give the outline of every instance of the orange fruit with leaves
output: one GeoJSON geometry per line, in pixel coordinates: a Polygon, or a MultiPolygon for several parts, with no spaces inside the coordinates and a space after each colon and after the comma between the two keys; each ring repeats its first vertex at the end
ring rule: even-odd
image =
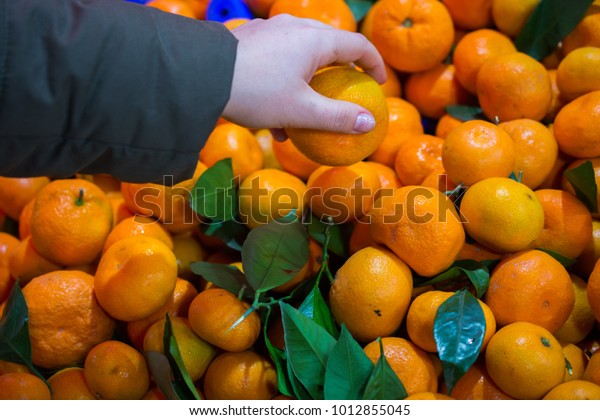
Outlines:
{"type": "Polygon", "coordinates": [[[386,135],[381,143],[377,147],[373,153],[367,157],[367,160],[377,162],[393,168],[395,159],[399,148],[406,140],[416,135],[424,134],[424,129],[421,120],[421,116],[417,108],[412,104],[404,99],[397,97],[387,97],[386,101],[388,112],[388,130],[386,135]]]}
{"type": "Polygon", "coordinates": [[[487,371],[492,379],[504,392],[517,399],[539,399],[563,380],[565,365],[565,361],[561,345],[551,333],[543,327],[527,322],[514,322],[500,329],[491,339],[486,350],[485,357],[487,371]]]}
{"type": "Polygon", "coordinates": [[[565,359],[565,373],[563,381],[565,382],[570,381],[577,380],[582,378],[586,367],[588,363],[588,358],[584,352],[584,350],[575,344],[571,343],[563,343],[559,340],[562,346],[565,359]]]}
{"type": "Polygon", "coordinates": [[[492,16],[494,24],[501,32],[511,37],[516,37],[524,26],[527,20],[541,0],[492,0],[492,16]]]}
{"type": "Polygon", "coordinates": [[[561,42],[561,51],[566,55],[577,48],[591,46],[600,47],[600,1],[596,0],[590,6],[583,17],[576,26],[561,42]]]}
{"type": "Polygon", "coordinates": [[[261,169],[247,176],[242,182],[238,190],[239,204],[239,214],[240,220],[252,229],[283,217],[294,211],[300,219],[304,208],[307,188],[305,183],[297,177],[284,171],[276,169],[261,169]]]}
{"type": "Polygon", "coordinates": [[[388,129],[388,114],[386,98],[380,86],[370,75],[347,66],[333,66],[317,71],[310,82],[310,86],[318,93],[328,98],[356,103],[371,112],[376,122],[375,127],[369,132],[358,134],[335,133],[321,130],[298,128],[290,128],[285,131],[297,148],[310,159],[323,165],[336,166],[352,165],[362,160],[374,152],[385,137],[388,129]]]}
{"type": "Polygon", "coordinates": [[[447,8],[455,25],[466,30],[473,30],[492,26],[493,22],[492,17],[492,6],[493,0],[444,0],[444,4],[447,8]]]}
{"type": "Polygon", "coordinates": [[[51,395],[50,390],[44,381],[40,378],[32,373],[20,372],[12,372],[0,376],[0,400],[51,400],[51,395]]]}
{"type": "Polygon", "coordinates": [[[292,175],[294,175],[302,180],[306,181],[312,172],[317,169],[321,165],[302,154],[290,139],[283,141],[283,142],[272,140],[272,147],[274,155],[282,169],[292,175]]]}
{"type": "Polygon", "coordinates": [[[339,325],[344,324],[356,340],[363,342],[370,342],[378,337],[391,335],[399,328],[406,314],[410,302],[412,289],[412,275],[410,269],[403,261],[390,251],[379,247],[367,247],[356,252],[337,270],[334,281],[329,293],[329,300],[332,313],[339,325]]]}
{"type": "Polygon", "coordinates": [[[471,120],[463,123],[451,131],[446,137],[442,150],[442,163],[450,181],[455,184],[462,184],[466,186],[470,186],[481,180],[492,177],[507,177],[513,171],[515,159],[515,149],[514,142],[508,133],[492,123],[482,120],[471,120]]]}
{"type": "Polygon", "coordinates": [[[501,260],[492,272],[489,285],[484,301],[490,307],[499,326],[504,326],[515,322],[524,321],[539,325],[554,334],[566,321],[574,308],[575,300],[575,294],[571,279],[566,269],[556,260],[547,253],[537,250],[529,250],[510,255],[501,260]]]}
{"type": "Polygon", "coordinates": [[[35,278],[22,289],[28,310],[32,360],[36,366],[48,369],[58,369],[83,362],[89,350],[97,344],[111,338],[115,328],[115,321],[102,309],[97,300],[94,288],[94,276],[75,270],[54,271],[35,278]]]}
{"type": "Polygon", "coordinates": [[[331,167],[323,166],[312,173],[307,182],[307,188],[306,199],[311,210],[314,215],[324,220],[330,216],[334,223],[344,223],[359,219],[371,209],[375,195],[380,188],[379,176],[374,168],[361,161],[349,166],[331,167]]]}
{"type": "Polygon", "coordinates": [[[227,122],[226,123],[217,125],[211,133],[200,152],[199,157],[201,162],[210,167],[217,162],[227,158],[231,158],[234,177],[239,177],[240,182],[249,174],[259,169],[263,168],[264,162],[263,152],[257,139],[249,129],[233,123],[227,122]]]}
{"type": "MultiPolygon", "coordinates": [[[[560,179],[560,185],[556,187],[559,188],[570,193],[575,196],[576,192],[573,186],[566,176],[565,172],[578,168],[583,164],[587,162],[591,163],[594,174],[594,178],[597,185],[600,185],[600,157],[597,158],[568,160],[570,161],[563,169],[560,179]]],[[[592,218],[597,219],[600,213],[592,213],[592,218]]],[[[600,201],[600,189],[596,198],[596,199],[600,201]]]]}
{"type": "Polygon", "coordinates": [[[98,265],[94,283],[95,293],[101,306],[113,317],[122,321],[131,321],[143,319],[159,309],[168,302],[172,295],[176,284],[177,276],[177,262],[172,250],[160,240],[147,235],[138,235],[124,238],[114,243],[102,256],[98,265]],[[153,279],[150,283],[147,278],[153,279]]]}
{"type": "Polygon", "coordinates": [[[116,400],[134,400],[141,399],[149,389],[150,381],[150,374],[144,356],[137,350],[131,346],[121,341],[107,340],[93,347],[86,356],[84,364],[84,374],[85,380],[91,392],[99,399],[116,400]]]}
{"type": "Polygon", "coordinates": [[[533,191],[527,186],[509,178],[497,177],[490,177],[482,180],[470,186],[463,196],[460,205],[461,216],[464,221],[464,229],[473,239],[494,251],[501,253],[515,252],[531,248],[533,244],[540,236],[544,227],[544,210],[539,200],[533,191]]]}
{"type": "Polygon", "coordinates": [[[248,312],[250,305],[227,290],[216,288],[210,288],[199,293],[190,304],[188,312],[188,320],[193,331],[202,339],[226,351],[243,351],[249,349],[256,341],[260,333],[261,321],[256,311],[248,312]]]}
{"type": "Polygon", "coordinates": [[[404,97],[411,103],[416,106],[421,115],[434,119],[438,119],[444,115],[446,111],[446,107],[453,105],[467,105],[473,103],[473,97],[458,81],[454,64],[441,63],[431,69],[416,73],[413,73],[408,76],[404,85],[404,97]]]}
{"type": "Polygon", "coordinates": [[[537,189],[550,174],[558,156],[558,145],[553,135],[551,130],[541,123],[537,121],[529,119],[517,119],[507,122],[503,122],[498,125],[501,129],[507,132],[513,140],[515,151],[515,162],[513,172],[517,175],[522,175],[521,180],[522,183],[533,189],[537,189]]]}
{"type": "Polygon", "coordinates": [[[190,282],[179,277],[176,282],[175,288],[171,297],[165,305],[145,318],[138,320],[128,322],[126,327],[127,335],[132,344],[137,348],[142,350],[144,337],[147,329],[157,321],[165,319],[165,315],[172,317],[183,317],[187,316],[188,309],[191,302],[196,296],[198,292],[197,288],[190,282]]]}
{"type": "Polygon", "coordinates": [[[446,7],[441,2],[430,0],[380,0],[372,15],[373,23],[371,30],[370,39],[379,51],[385,62],[398,71],[411,73],[423,71],[433,68],[444,60],[450,51],[454,36],[454,28],[451,16],[446,7]]]}
{"type": "Polygon", "coordinates": [[[205,375],[203,383],[204,394],[207,400],[266,400],[274,397],[278,394],[276,370],[270,360],[251,350],[237,352],[225,352],[216,357],[209,366],[205,375]]]}
{"type": "Polygon", "coordinates": [[[88,387],[85,381],[84,369],[81,367],[66,367],[54,373],[48,379],[48,383],[52,391],[52,400],[94,400],[97,398],[88,387]]]}
{"type": "Polygon", "coordinates": [[[576,158],[595,158],[600,156],[600,135],[597,129],[600,119],[600,89],[583,95],[563,106],[556,116],[553,126],[554,135],[558,143],[559,148],[563,153],[576,158]]]}
{"type": "Polygon", "coordinates": [[[121,239],[133,236],[144,235],[148,235],[157,239],[164,243],[171,249],[174,247],[171,233],[158,221],[148,217],[132,216],[126,219],[125,219],[112,228],[105,241],[103,249],[104,253],[108,248],[121,239]]]}
{"type": "MultiPolygon", "coordinates": [[[[437,392],[438,388],[438,381],[433,362],[429,355],[408,340],[398,337],[384,337],[380,339],[383,346],[383,352],[389,364],[403,384],[409,396],[422,392],[437,392]]],[[[364,347],[364,351],[367,356],[375,365],[381,356],[379,339],[369,343],[364,347]]]]}
{"type": "MultiPolygon", "coordinates": [[[[198,381],[205,373],[208,366],[217,353],[217,350],[210,344],[203,340],[194,333],[186,317],[170,317],[173,338],[175,338],[183,364],[192,381],[198,381]]],[[[151,351],[164,353],[164,348],[163,339],[166,322],[165,317],[156,321],[149,327],[144,336],[143,345],[143,351],[146,353],[151,351]]]]}
{"type": "MultiPolygon", "coordinates": [[[[433,353],[438,351],[434,336],[434,324],[438,308],[455,293],[438,290],[432,290],[421,294],[414,298],[410,305],[406,318],[406,325],[408,336],[412,342],[425,351],[433,353]]],[[[482,343],[481,351],[483,352],[493,334],[496,332],[496,323],[492,312],[488,306],[483,302],[478,300],[485,318],[485,331],[482,343]]]]}
{"type": "Polygon", "coordinates": [[[587,93],[594,91],[600,90],[600,46],[594,47],[589,46],[575,49],[565,56],[560,62],[557,69],[556,78],[556,83],[561,94],[568,102],[587,93]]]}
{"type": "Polygon", "coordinates": [[[87,264],[95,261],[100,255],[106,238],[112,227],[112,208],[104,192],[94,184],[88,181],[79,179],[53,180],[38,192],[32,212],[30,229],[32,242],[40,255],[57,264],[71,266],[87,264]]]}
{"type": "Polygon", "coordinates": [[[552,99],[552,91],[550,79],[548,72],[541,63],[530,56],[520,52],[502,54],[491,58],[483,63],[479,70],[476,83],[477,95],[482,111],[487,118],[491,120],[497,119],[502,122],[520,118],[527,118],[539,121],[545,117],[550,107],[552,99]]]}
{"type": "Polygon", "coordinates": [[[570,258],[576,258],[582,253],[586,246],[592,239],[592,217],[586,206],[573,195],[565,191],[554,189],[537,189],[535,193],[541,204],[544,211],[544,228],[538,238],[533,242],[532,246],[553,251],[570,258]]]}
{"type": "Polygon", "coordinates": [[[357,23],[351,10],[344,0],[275,0],[269,9],[268,17],[272,17],[281,14],[289,14],[297,17],[314,19],[332,26],[339,29],[355,32],[357,28],[357,23]]]}
{"type": "Polygon", "coordinates": [[[422,134],[407,139],[400,147],[396,156],[394,164],[394,169],[403,185],[421,185],[427,176],[433,172],[440,173],[444,171],[442,160],[442,151],[444,144],[444,139],[428,134],[422,134]]]}
{"type": "Polygon", "coordinates": [[[19,178],[0,177],[0,210],[12,219],[17,220],[24,206],[35,197],[38,192],[51,181],[48,177],[41,177],[19,178]]]}
{"type": "Polygon", "coordinates": [[[432,276],[438,274],[449,267],[454,261],[465,241],[465,233],[459,217],[452,202],[442,193],[437,189],[419,186],[406,186],[395,190],[390,194],[383,195],[376,200],[372,209],[369,213],[369,232],[371,237],[376,243],[387,246],[391,250],[421,276],[432,276]]]}
{"type": "Polygon", "coordinates": [[[491,58],[506,53],[516,52],[516,48],[512,40],[502,33],[496,30],[487,28],[472,31],[466,34],[456,45],[453,55],[453,63],[455,67],[456,80],[469,92],[473,94],[477,93],[476,86],[477,76],[482,65],[491,58]]]}

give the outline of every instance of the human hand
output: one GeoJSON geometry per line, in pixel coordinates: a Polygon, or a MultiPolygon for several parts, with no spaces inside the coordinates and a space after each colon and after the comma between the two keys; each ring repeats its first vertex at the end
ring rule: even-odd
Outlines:
{"type": "Polygon", "coordinates": [[[357,104],[327,98],[314,91],[309,85],[313,75],[320,68],[331,64],[354,63],[359,66],[379,83],[385,82],[386,76],[383,60],[375,48],[362,34],[338,30],[317,20],[296,18],[289,15],[279,15],[267,20],[255,19],[232,30],[239,42],[230,98],[223,112],[223,116],[230,121],[247,127],[280,129],[288,127],[307,128],[348,133],[359,133],[370,131],[376,124],[370,112],[357,104]]]}

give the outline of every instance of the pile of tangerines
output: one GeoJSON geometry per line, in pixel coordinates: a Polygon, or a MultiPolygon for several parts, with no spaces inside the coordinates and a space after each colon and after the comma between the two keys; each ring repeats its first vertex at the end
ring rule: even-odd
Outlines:
{"type": "MultiPolygon", "coordinates": [[[[346,257],[336,268],[326,299],[336,322],[345,326],[375,364],[381,349],[412,399],[600,399],[600,213],[580,196],[580,188],[567,174],[587,164],[598,185],[600,169],[600,2],[595,1],[575,28],[548,57],[537,59],[516,50],[515,38],[541,0],[378,0],[358,23],[344,0],[245,0],[256,16],[266,18],[284,13],[317,19],[342,29],[362,32],[379,50],[386,63],[388,79],[381,87],[359,69],[341,66],[319,70],[310,85],[325,96],[358,102],[372,112],[378,124],[371,133],[347,135],[291,129],[285,142],[275,141],[267,129],[246,128],[221,119],[201,150],[194,177],[175,185],[131,184],[106,175],[79,174],[71,179],[0,178],[0,207],[8,230],[0,234],[0,312],[14,287],[20,287],[27,305],[32,364],[41,370],[49,385],[20,363],[0,361],[0,398],[111,399],[164,399],[143,356],[150,351],[162,352],[166,313],[186,368],[200,395],[208,399],[254,399],[287,398],[278,392],[276,369],[259,342],[263,325],[250,303],[195,274],[189,267],[196,260],[240,266],[241,254],[202,229],[203,219],[190,208],[190,193],[201,175],[218,162],[229,157],[240,194],[239,219],[249,231],[294,211],[300,217],[312,216],[351,228],[346,257]],[[433,329],[437,310],[465,282],[417,286],[416,279],[433,278],[462,260],[494,261],[485,293],[478,299],[485,318],[485,333],[479,357],[451,390],[445,384],[433,329]],[[480,113],[467,119],[447,112],[454,106],[477,107],[480,113]]],[[[324,245],[311,237],[309,260],[291,281],[275,290],[283,295],[318,274],[324,245]]],[[[153,0],[147,5],[202,20],[208,0],[153,0]]],[[[285,347],[280,319],[267,329],[274,346],[285,347]]],[[[225,23],[230,29],[245,22],[239,19],[225,23]]]]}

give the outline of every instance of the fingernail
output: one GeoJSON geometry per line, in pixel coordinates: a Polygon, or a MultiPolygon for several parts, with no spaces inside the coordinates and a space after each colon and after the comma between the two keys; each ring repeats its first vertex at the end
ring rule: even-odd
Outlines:
{"type": "Polygon", "coordinates": [[[375,126],[375,120],[373,116],[367,113],[359,113],[356,118],[354,128],[355,131],[364,133],[372,130],[375,126]]]}

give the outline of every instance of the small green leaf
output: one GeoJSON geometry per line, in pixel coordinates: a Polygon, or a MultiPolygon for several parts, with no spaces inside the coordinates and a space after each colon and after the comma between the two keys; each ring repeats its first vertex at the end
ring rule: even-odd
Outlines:
{"type": "Polygon", "coordinates": [[[359,400],[363,394],[369,379],[374,368],[372,363],[364,352],[361,346],[357,343],[344,325],[342,325],[340,336],[338,341],[332,350],[328,360],[325,374],[324,387],[324,398],[328,400],[359,400]]]}
{"type": "Polygon", "coordinates": [[[465,121],[485,119],[481,107],[462,105],[447,105],[446,108],[446,112],[451,116],[461,121],[465,121]]]}
{"type": "Polygon", "coordinates": [[[290,383],[294,393],[294,396],[299,400],[309,400],[314,399],[309,393],[308,391],[294,374],[292,364],[289,358],[286,357],[286,366],[288,374],[288,378],[290,379],[290,383]]]}
{"type": "Polygon", "coordinates": [[[278,388],[280,393],[287,396],[295,396],[295,393],[287,373],[287,363],[284,351],[281,349],[274,346],[268,336],[268,330],[271,313],[271,307],[269,306],[266,311],[266,314],[262,322],[262,330],[264,343],[277,371],[278,383],[278,388]]]}
{"type": "Polygon", "coordinates": [[[345,0],[353,14],[354,18],[357,22],[361,21],[367,13],[371,7],[375,0],[345,0]]]}
{"type": "Polygon", "coordinates": [[[200,176],[191,193],[191,206],[193,210],[201,216],[210,220],[221,221],[227,221],[232,220],[237,216],[238,210],[237,183],[233,175],[232,164],[231,158],[226,158],[216,163],[210,167],[200,176]]]}
{"type": "Polygon", "coordinates": [[[330,309],[317,285],[315,285],[298,308],[299,311],[322,327],[331,335],[336,338],[340,335],[330,309]]]}
{"type": "Polygon", "coordinates": [[[172,326],[169,315],[165,314],[165,323],[163,335],[163,347],[165,350],[165,355],[169,362],[174,378],[174,384],[175,388],[178,392],[178,396],[183,400],[197,400],[201,399],[195,388],[194,384],[183,362],[177,342],[172,330],[172,326]]]}
{"type": "Polygon", "coordinates": [[[521,169],[518,174],[515,174],[514,170],[509,176],[509,178],[521,184],[523,173],[521,169]]]}
{"type": "MultiPolygon", "coordinates": [[[[341,257],[349,257],[348,243],[352,228],[352,224],[329,224],[328,234],[329,234],[328,250],[334,254],[341,257]]],[[[310,237],[317,241],[319,244],[323,245],[325,241],[325,232],[327,224],[316,217],[311,216],[307,224],[310,237]]]]}
{"type": "Polygon", "coordinates": [[[252,229],[242,247],[242,266],[248,282],[256,292],[264,292],[286,283],[292,279],[302,268],[307,262],[310,256],[308,236],[306,230],[302,224],[297,221],[289,223],[282,223],[276,220],[252,229]]]}
{"type": "Polygon", "coordinates": [[[178,400],[182,399],[180,396],[181,390],[173,384],[173,373],[168,359],[164,354],[156,351],[149,351],[144,353],[153,379],[159,389],[167,400],[178,400]]]}
{"type": "Polygon", "coordinates": [[[381,339],[378,339],[380,350],[380,356],[373,370],[365,389],[362,400],[396,400],[405,399],[408,395],[403,384],[391,367],[387,361],[381,339]]]}
{"type": "Polygon", "coordinates": [[[561,254],[551,250],[547,249],[539,248],[535,248],[548,254],[562,264],[565,268],[569,268],[577,262],[577,260],[572,258],[567,257],[561,254]]]}
{"type": "Polygon", "coordinates": [[[0,360],[26,365],[34,374],[43,380],[49,386],[43,375],[36,369],[32,362],[31,355],[31,344],[29,335],[28,316],[28,308],[20,286],[18,281],[15,281],[5,305],[3,314],[0,320],[0,360]]]}
{"type": "Polygon", "coordinates": [[[286,357],[290,363],[294,375],[306,389],[312,398],[320,400],[324,398],[324,382],[327,363],[330,354],[336,343],[334,338],[316,323],[288,304],[280,302],[284,332],[285,347],[286,357]]]}
{"type": "Polygon", "coordinates": [[[593,2],[593,0],[542,0],[533,11],[515,40],[515,45],[519,51],[529,55],[537,60],[540,60],[551,54],[557,47],[560,41],[573,30],[583,17],[586,11],[593,2]]]}
{"type": "Polygon", "coordinates": [[[489,285],[490,277],[488,264],[494,261],[490,261],[487,263],[467,259],[456,261],[445,271],[432,278],[415,277],[415,285],[422,286],[432,285],[461,278],[463,275],[467,277],[474,286],[477,293],[477,296],[481,298],[486,292],[489,285]]]}
{"type": "Polygon", "coordinates": [[[190,268],[194,274],[202,276],[205,280],[209,281],[222,288],[236,295],[244,288],[245,288],[244,296],[253,297],[253,291],[242,272],[236,267],[231,265],[218,263],[213,263],[202,261],[191,263],[190,268]]]}
{"type": "Polygon", "coordinates": [[[476,360],[480,352],[486,327],[484,314],[479,302],[472,294],[465,290],[461,290],[443,302],[438,309],[434,322],[434,336],[449,392],[451,392],[458,381],[472,365],[476,360]]]}
{"type": "Polygon", "coordinates": [[[574,188],[577,198],[584,203],[591,213],[598,213],[598,205],[597,194],[598,188],[596,182],[594,168],[592,162],[588,160],[578,166],[564,171],[564,175],[574,188]]]}
{"type": "Polygon", "coordinates": [[[200,227],[203,233],[209,236],[213,236],[222,240],[226,246],[236,251],[240,251],[249,231],[246,226],[234,220],[228,220],[230,221],[220,222],[212,221],[209,223],[202,223],[200,227]]]}

